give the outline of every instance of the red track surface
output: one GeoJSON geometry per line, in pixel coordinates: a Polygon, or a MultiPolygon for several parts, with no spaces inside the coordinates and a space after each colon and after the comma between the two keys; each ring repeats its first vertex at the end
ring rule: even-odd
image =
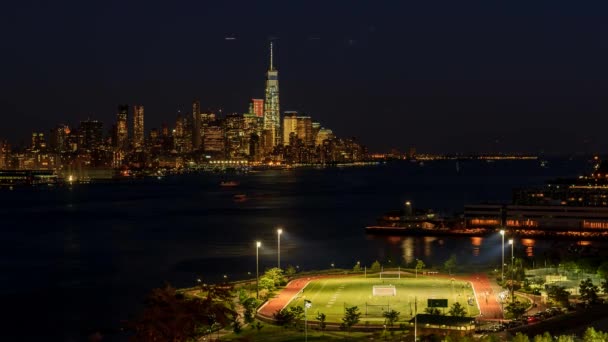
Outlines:
{"type": "Polygon", "coordinates": [[[315,279],[326,278],[344,277],[345,276],[331,275],[323,275],[321,276],[314,276],[295,279],[289,282],[284,289],[279,292],[276,296],[265,303],[258,311],[258,315],[260,315],[272,319],[274,314],[279,310],[284,308],[310,281],[315,279]]]}
{"type": "MultiPolygon", "coordinates": [[[[502,319],[503,317],[500,304],[497,300],[498,293],[495,292],[486,274],[481,273],[468,276],[455,276],[451,278],[467,281],[471,282],[475,291],[479,305],[482,314],[480,318],[485,319],[502,319]]],[[[271,299],[259,309],[258,314],[267,318],[272,319],[273,315],[276,311],[284,308],[311,280],[323,278],[328,278],[345,277],[340,275],[323,275],[296,279],[289,282],[283,290],[275,297],[271,299]]],[[[445,274],[444,277],[450,277],[445,274]]]]}
{"type": "Polygon", "coordinates": [[[459,279],[464,279],[470,281],[473,285],[482,316],[479,318],[486,319],[503,319],[503,315],[500,304],[498,301],[498,294],[491,284],[486,274],[481,273],[479,274],[474,274],[467,277],[462,277],[459,279]]]}

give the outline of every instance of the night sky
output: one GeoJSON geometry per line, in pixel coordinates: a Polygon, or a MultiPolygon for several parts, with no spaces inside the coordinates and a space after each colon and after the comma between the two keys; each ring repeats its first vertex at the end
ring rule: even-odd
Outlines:
{"type": "Polygon", "coordinates": [[[522,151],[537,153],[608,152],[608,2],[604,1],[291,1],[129,1],[25,1],[4,2],[0,14],[0,73],[0,113],[2,117],[0,136],[16,144],[27,140],[32,131],[47,131],[58,123],[76,124],[88,118],[102,120],[109,129],[119,103],[144,104],[147,130],[168,121],[172,126],[178,110],[190,112],[192,99],[199,98],[203,109],[223,109],[223,113],[246,112],[250,97],[263,97],[269,40],[276,40],[276,63],[280,74],[281,110],[295,110],[308,114],[341,137],[356,136],[374,151],[416,146],[419,152],[522,151]]]}

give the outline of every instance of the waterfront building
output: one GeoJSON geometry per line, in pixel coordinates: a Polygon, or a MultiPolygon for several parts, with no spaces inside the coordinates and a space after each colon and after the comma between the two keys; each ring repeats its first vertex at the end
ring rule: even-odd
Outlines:
{"type": "Polygon", "coordinates": [[[227,115],[224,121],[225,143],[226,157],[229,159],[235,159],[244,157],[249,154],[249,149],[248,138],[245,134],[244,116],[237,114],[230,114],[232,115],[227,115]]]}
{"type": "Polygon", "coordinates": [[[11,157],[11,147],[7,141],[3,141],[1,142],[0,143],[0,169],[7,169],[11,167],[10,163],[11,157]]]}
{"type": "Polygon", "coordinates": [[[285,111],[283,119],[283,141],[284,145],[290,145],[290,134],[296,134],[298,125],[297,124],[297,111],[285,111]]]}
{"type": "Polygon", "coordinates": [[[30,150],[34,152],[43,151],[41,150],[46,150],[46,142],[44,134],[45,133],[33,132],[32,135],[31,145],[30,150]]]}
{"type": "Polygon", "coordinates": [[[119,105],[118,109],[115,134],[114,141],[114,146],[118,149],[126,150],[128,146],[128,105],[119,105]]]}
{"type": "Polygon", "coordinates": [[[203,143],[205,153],[210,153],[223,157],[225,149],[224,132],[223,128],[219,125],[213,124],[215,125],[207,125],[204,129],[204,139],[203,143]]]}
{"type": "Polygon", "coordinates": [[[249,114],[250,113],[254,114],[257,117],[263,118],[264,116],[264,100],[262,99],[251,99],[250,108],[249,114]]]}
{"type": "Polygon", "coordinates": [[[599,166],[590,177],[583,176],[573,179],[558,179],[550,181],[545,186],[515,189],[513,193],[513,200],[511,204],[482,204],[465,206],[465,222],[468,227],[498,228],[503,227],[524,234],[528,231],[540,231],[553,234],[579,234],[583,236],[599,232],[608,233],[608,180],[604,177],[596,177],[602,173],[603,166],[599,166]]]}
{"type": "Polygon", "coordinates": [[[265,100],[264,103],[264,130],[268,131],[271,139],[270,144],[271,148],[281,144],[280,125],[280,110],[279,91],[278,70],[274,68],[273,59],[273,44],[271,41],[270,46],[270,63],[269,68],[266,74],[265,100]]]}
{"type": "Polygon", "coordinates": [[[144,105],[135,105],[133,112],[133,147],[137,150],[141,150],[144,145],[145,134],[144,136],[144,105]]]}

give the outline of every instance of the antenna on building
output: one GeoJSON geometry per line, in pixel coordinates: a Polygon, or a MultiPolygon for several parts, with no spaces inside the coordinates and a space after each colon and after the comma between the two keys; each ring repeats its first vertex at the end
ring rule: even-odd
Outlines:
{"type": "Polygon", "coordinates": [[[270,70],[274,70],[273,65],[273,43],[271,40],[270,45],[270,70]]]}

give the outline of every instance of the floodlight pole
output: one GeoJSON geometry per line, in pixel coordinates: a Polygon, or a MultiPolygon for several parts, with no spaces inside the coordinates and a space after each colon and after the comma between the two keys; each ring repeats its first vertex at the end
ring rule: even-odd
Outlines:
{"type": "Polygon", "coordinates": [[[305,299],[304,302],[305,320],[305,341],[307,342],[307,309],[311,307],[312,307],[312,305],[311,301],[305,299]]]}
{"type": "Polygon", "coordinates": [[[417,340],[417,298],[415,295],[415,300],[414,321],[414,341],[416,342],[417,340]]]}
{"type": "Polygon", "coordinates": [[[277,252],[278,250],[277,259],[277,266],[279,269],[281,268],[280,263],[280,238],[283,231],[280,227],[278,230],[277,228],[277,252]]]}
{"type": "Polygon", "coordinates": [[[504,240],[505,230],[501,228],[500,232],[502,239],[502,252],[501,275],[501,281],[504,285],[504,263],[505,265],[504,258],[504,240]]]}
{"type": "Polygon", "coordinates": [[[256,298],[259,298],[259,248],[261,247],[261,243],[260,241],[256,241],[256,298]]]}
{"type": "Polygon", "coordinates": [[[509,242],[511,245],[511,294],[512,304],[514,301],[514,245],[515,241],[514,239],[510,239],[509,242]]]}

